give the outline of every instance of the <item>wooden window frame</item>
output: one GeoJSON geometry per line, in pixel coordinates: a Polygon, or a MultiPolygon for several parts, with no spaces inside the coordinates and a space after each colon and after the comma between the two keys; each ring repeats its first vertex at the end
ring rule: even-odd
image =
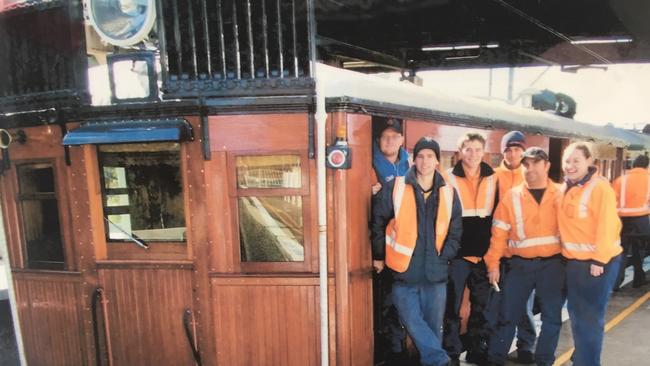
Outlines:
{"type": "Polygon", "coordinates": [[[65,271],[69,271],[74,269],[73,262],[74,255],[73,248],[68,239],[67,231],[71,224],[69,216],[63,214],[67,209],[65,200],[66,196],[61,190],[64,185],[60,182],[62,178],[56,158],[38,158],[34,159],[22,159],[14,162],[14,179],[16,186],[14,201],[16,213],[16,221],[18,232],[18,244],[20,251],[20,262],[23,268],[27,270],[39,272],[44,271],[48,272],[65,271]],[[33,268],[29,266],[29,262],[27,250],[27,241],[25,237],[25,219],[21,202],[24,200],[20,191],[20,177],[18,171],[21,166],[37,165],[35,164],[49,164],[52,170],[54,182],[54,193],[53,197],[56,201],[58,214],[60,240],[63,253],[63,268],[33,268]]]}
{"type": "MultiPolygon", "coordinates": [[[[179,153],[181,181],[181,185],[183,200],[183,213],[185,221],[186,235],[185,241],[145,241],[149,245],[149,249],[140,248],[134,243],[127,241],[121,241],[111,240],[108,235],[107,228],[108,226],[104,219],[104,194],[103,173],[101,170],[99,146],[104,144],[94,145],[93,151],[95,156],[93,160],[95,165],[94,169],[97,173],[98,192],[100,197],[99,202],[99,212],[102,216],[102,236],[106,250],[107,260],[186,260],[191,252],[190,248],[191,238],[191,224],[189,212],[189,205],[190,199],[187,184],[188,178],[186,173],[187,167],[187,149],[186,144],[182,142],[178,142],[180,146],[179,153]]],[[[146,142],[123,143],[125,144],[141,144],[146,142]]]]}
{"type": "Polygon", "coordinates": [[[312,259],[316,253],[311,233],[311,204],[312,200],[310,188],[310,175],[308,154],[306,150],[252,150],[231,152],[227,153],[229,195],[233,232],[233,256],[234,263],[238,264],[242,273],[267,273],[290,272],[313,272],[312,259]],[[303,261],[299,262],[246,262],[241,260],[241,242],[239,220],[239,205],[238,201],[240,197],[251,197],[249,196],[267,197],[300,196],[302,201],[303,243],[304,252],[303,261]],[[294,155],[299,157],[301,170],[301,188],[254,188],[240,189],[237,184],[237,175],[236,158],[243,156],[273,156],[276,155],[294,155]]]}

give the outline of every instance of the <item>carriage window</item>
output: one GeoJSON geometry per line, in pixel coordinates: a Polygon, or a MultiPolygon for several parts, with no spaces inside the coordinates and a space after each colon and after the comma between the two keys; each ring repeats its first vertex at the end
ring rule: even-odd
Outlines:
{"type": "Polygon", "coordinates": [[[102,188],[104,215],[107,231],[107,238],[112,241],[168,241],[179,242],[185,240],[185,232],[184,205],[180,164],[180,145],[176,143],[148,143],[142,144],[99,145],[99,162],[102,175],[102,188]]]}
{"type": "Polygon", "coordinates": [[[59,219],[58,203],[55,192],[54,173],[52,165],[48,163],[18,165],[17,170],[20,191],[18,199],[24,231],[24,237],[26,249],[27,267],[34,269],[64,269],[64,252],[59,219]]]}
{"type": "Polygon", "coordinates": [[[300,156],[294,155],[276,155],[274,156],[240,156],[236,158],[236,168],[237,184],[240,194],[238,200],[241,258],[242,262],[304,262],[303,211],[303,204],[300,189],[302,185],[302,172],[300,156]]]}
{"type": "Polygon", "coordinates": [[[278,155],[276,156],[240,156],[236,158],[237,174],[237,184],[239,189],[256,188],[301,188],[301,174],[300,157],[293,155],[278,155]]]}

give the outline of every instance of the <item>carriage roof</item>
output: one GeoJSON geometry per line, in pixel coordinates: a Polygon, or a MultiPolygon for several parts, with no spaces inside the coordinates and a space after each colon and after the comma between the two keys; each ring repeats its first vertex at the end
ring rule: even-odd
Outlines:
{"type": "Polygon", "coordinates": [[[405,118],[420,118],[444,123],[457,124],[480,128],[517,129],[529,133],[589,140],[593,139],[599,142],[634,149],[643,149],[650,148],[650,137],[640,133],[611,126],[598,126],[549,113],[508,104],[471,97],[455,95],[429,87],[423,87],[412,84],[387,80],[376,76],[336,68],[319,63],[316,70],[317,87],[327,100],[328,105],[356,105],[361,110],[388,114],[392,113],[405,118]]]}

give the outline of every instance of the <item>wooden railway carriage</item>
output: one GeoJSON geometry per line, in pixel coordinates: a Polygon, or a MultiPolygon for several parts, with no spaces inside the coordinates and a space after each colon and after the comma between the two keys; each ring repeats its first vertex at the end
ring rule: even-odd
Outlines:
{"type": "MultiPolygon", "coordinates": [[[[235,53],[209,58],[210,41],[202,52],[184,46],[188,33],[179,20],[202,1],[173,13],[170,3],[160,2],[158,23],[165,102],[153,97],[102,106],[90,105],[83,74],[85,57],[79,2],[52,2],[0,13],[0,21],[16,27],[2,40],[4,49],[17,52],[31,46],[35,51],[1,59],[16,77],[5,76],[0,119],[4,141],[0,182],[3,223],[12,277],[11,287],[25,359],[29,365],[319,365],[371,365],[373,361],[372,275],[367,226],[371,176],[372,115],[404,117],[406,144],[410,149],[421,135],[431,135],[441,143],[443,168],[452,164],[457,136],[470,129],[480,129],[487,137],[488,163],[499,163],[499,138],[511,128],[527,132],[529,143],[548,148],[559,178],[559,153],[574,138],[591,138],[600,143],[601,172],[612,178],[619,174],[627,138],[622,131],[596,127],[544,113],[451,96],[309,62],[308,51],[300,46],[300,17],[288,25],[293,31],[293,51],[284,50],[281,44],[260,78],[254,79],[258,59],[249,54],[250,69],[231,62],[235,53]],[[27,24],[38,21],[40,13],[60,16],[69,36],[65,47],[52,47],[31,38],[27,24]],[[349,169],[325,169],[325,144],[351,150],[349,169]],[[218,66],[217,77],[204,76],[200,69],[218,66]],[[36,67],[42,77],[33,79],[22,64],[36,67]],[[46,55],[59,59],[58,69],[52,69],[46,55]],[[292,60],[283,66],[282,54],[292,55],[292,60]],[[164,31],[174,39],[165,44],[164,31]],[[268,67],[286,71],[274,74],[268,67]]],[[[292,3],[277,1],[276,22],[292,3]]],[[[238,6],[218,10],[233,12],[238,6]]]]}

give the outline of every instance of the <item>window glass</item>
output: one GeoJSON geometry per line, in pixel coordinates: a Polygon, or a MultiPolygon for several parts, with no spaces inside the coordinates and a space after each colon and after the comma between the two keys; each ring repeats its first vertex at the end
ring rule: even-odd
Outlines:
{"type": "Polygon", "coordinates": [[[239,197],[239,208],[241,258],[242,262],[296,262],[304,260],[304,247],[302,209],[302,200],[300,196],[278,196],[274,197],[239,197]]]}
{"type": "Polygon", "coordinates": [[[18,200],[24,232],[25,248],[28,268],[37,269],[64,269],[64,251],[60,228],[58,202],[56,197],[54,179],[54,172],[51,164],[46,163],[20,165],[17,167],[18,179],[20,190],[18,200]]]}
{"type": "Polygon", "coordinates": [[[146,98],[150,96],[149,83],[149,75],[150,71],[146,61],[124,60],[113,63],[113,74],[115,85],[115,97],[119,99],[146,98]]]}
{"type": "Polygon", "coordinates": [[[120,240],[131,241],[135,239],[147,241],[184,241],[186,229],[184,215],[184,206],[180,165],[180,145],[176,143],[151,143],[147,144],[99,145],[99,157],[102,176],[102,186],[104,213],[107,224],[107,235],[109,240],[120,240]]]}
{"type": "Polygon", "coordinates": [[[302,187],[301,176],[300,156],[295,155],[272,155],[268,156],[240,156],[236,157],[237,183],[239,189],[256,188],[298,188],[302,187]]]}

